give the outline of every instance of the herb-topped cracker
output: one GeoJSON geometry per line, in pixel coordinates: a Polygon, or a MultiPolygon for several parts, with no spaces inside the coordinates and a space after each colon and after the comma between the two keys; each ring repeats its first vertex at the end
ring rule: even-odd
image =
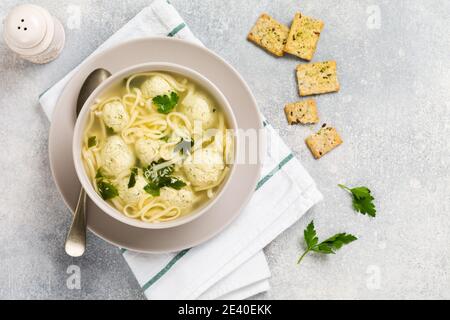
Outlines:
{"type": "Polygon", "coordinates": [[[286,52],[297,56],[308,61],[312,59],[316,49],[320,34],[324,26],[324,22],[305,16],[300,13],[296,13],[291,26],[287,41],[284,50],[286,52]]]}
{"type": "Polygon", "coordinates": [[[315,158],[318,159],[338,146],[343,142],[336,130],[336,129],[325,125],[315,134],[313,134],[306,139],[306,143],[315,158]]]}
{"type": "Polygon", "coordinates": [[[271,17],[267,14],[263,13],[258,19],[256,23],[251,30],[247,38],[251,41],[264,48],[268,51],[277,56],[283,56],[284,52],[283,50],[288,36],[289,31],[288,27],[280,23],[271,17]]]}
{"type": "Polygon", "coordinates": [[[327,61],[308,64],[302,64],[297,66],[297,77],[300,96],[305,96],[339,91],[340,86],[337,78],[336,67],[336,61],[327,61]]]}
{"type": "Polygon", "coordinates": [[[313,99],[305,100],[293,103],[286,104],[285,108],[284,108],[287,119],[289,124],[294,124],[298,123],[305,124],[310,124],[317,123],[319,120],[317,109],[316,101],[313,99]]]}

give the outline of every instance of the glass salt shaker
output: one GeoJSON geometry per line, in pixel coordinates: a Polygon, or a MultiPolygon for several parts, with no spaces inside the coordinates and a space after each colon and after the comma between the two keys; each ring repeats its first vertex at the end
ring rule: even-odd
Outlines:
{"type": "Polygon", "coordinates": [[[64,46],[65,40],[65,33],[62,24],[45,9],[36,5],[27,4],[14,7],[3,22],[4,26],[3,31],[3,36],[5,41],[9,48],[23,58],[34,63],[41,64],[47,63],[57,58],[64,46]]]}

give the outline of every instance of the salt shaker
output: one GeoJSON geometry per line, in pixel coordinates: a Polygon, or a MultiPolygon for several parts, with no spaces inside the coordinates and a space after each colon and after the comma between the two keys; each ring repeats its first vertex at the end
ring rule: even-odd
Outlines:
{"type": "Polygon", "coordinates": [[[65,40],[65,33],[62,24],[45,9],[36,5],[28,4],[15,7],[7,16],[4,21],[3,36],[5,41],[9,48],[23,58],[34,63],[43,64],[51,61],[57,58],[64,46],[65,40]]]}

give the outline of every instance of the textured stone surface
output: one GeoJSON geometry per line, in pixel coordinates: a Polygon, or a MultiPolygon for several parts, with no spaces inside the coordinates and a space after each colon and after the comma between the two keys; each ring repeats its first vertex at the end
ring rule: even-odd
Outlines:
{"type": "MultiPolygon", "coordinates": [[[[270,292],[256,297],[281,299],[328,298],[450,298],[450,220],[448,216],[450,209],[450,59],[450,4],[445,1],[351,1],[314,0],[294,1],[193,1],[171,0],[197,36],[209,47],[221,55],[240,71],[251,87],[262,111],[316,180],[326,199],[265,249],[273,273],[270,292]],[[292,56],[277,59],[244,39],[260,12],[266,11],[281,22],[289,23],[297,9],[326,23],[313,61],[336,59],[341,86],[340,93],[316,97],[321,120],[336,127],[343,137],[344,144],[318,161],[314,160],[304,144],[304,138],[318,127],[288,126],[283,111],[284,103],[299,100],[295,79],[295,65],[301,61],[292,56]],[[302,230],[312,218],[321,237],[340,231],[353,232],[360,239],[331,257],[309,256],[298,266],[294,263],[301,248],[302,230]],[[374,219],[354,213],[348,196],[336,187],[337,183],[370,186],[378,204],[378,216],[374,219]]],[[[37,96],[70,70],[150,1],[146,0],[82,1],[34,1],[47,8],[66,25],[67,45],[60,58],[48,65],[36,66],[17,58],[0,44],[0,136],[2,176],[0,180],[0,298],[80,298],[143,299],[141,290],[117,249],[90,234],[88,254],[79,260],[65,256],[62,244],[70,221],[68,212],[53,183],[48,163],[47,147],[49,124],[38,105],[37,96]],[[71,290],[66,287],[67,269],[72,264],[81,267],[82,281],[81,290],[71,290]],[[77,29],[76,12],[80,10],[81,24],[77,29]]],[[[4,16],[9,9],[22,1],[2,0],[0,6],[0,16],[4,16]]]]}

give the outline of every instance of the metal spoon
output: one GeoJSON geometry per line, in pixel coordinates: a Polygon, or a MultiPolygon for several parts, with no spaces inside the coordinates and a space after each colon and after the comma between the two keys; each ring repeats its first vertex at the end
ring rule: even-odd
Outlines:
{"type": "MultiPolygon", "coordinates": [[[[85,251],[86,245],[86,194],[83,188],[81,188],[75,212],[74,211],[73,220],[66,239],[65,246],[65,250],[67,254],[73,257],[77,257],[82,256],[85,251]]],[[[78,116],[84,104],[92,93],[100,84],[102,82],[112,75],[110,72],[104,69],[96,69],[87,77],[80,90],[77,102],[76,116],[78,116]]]]}

